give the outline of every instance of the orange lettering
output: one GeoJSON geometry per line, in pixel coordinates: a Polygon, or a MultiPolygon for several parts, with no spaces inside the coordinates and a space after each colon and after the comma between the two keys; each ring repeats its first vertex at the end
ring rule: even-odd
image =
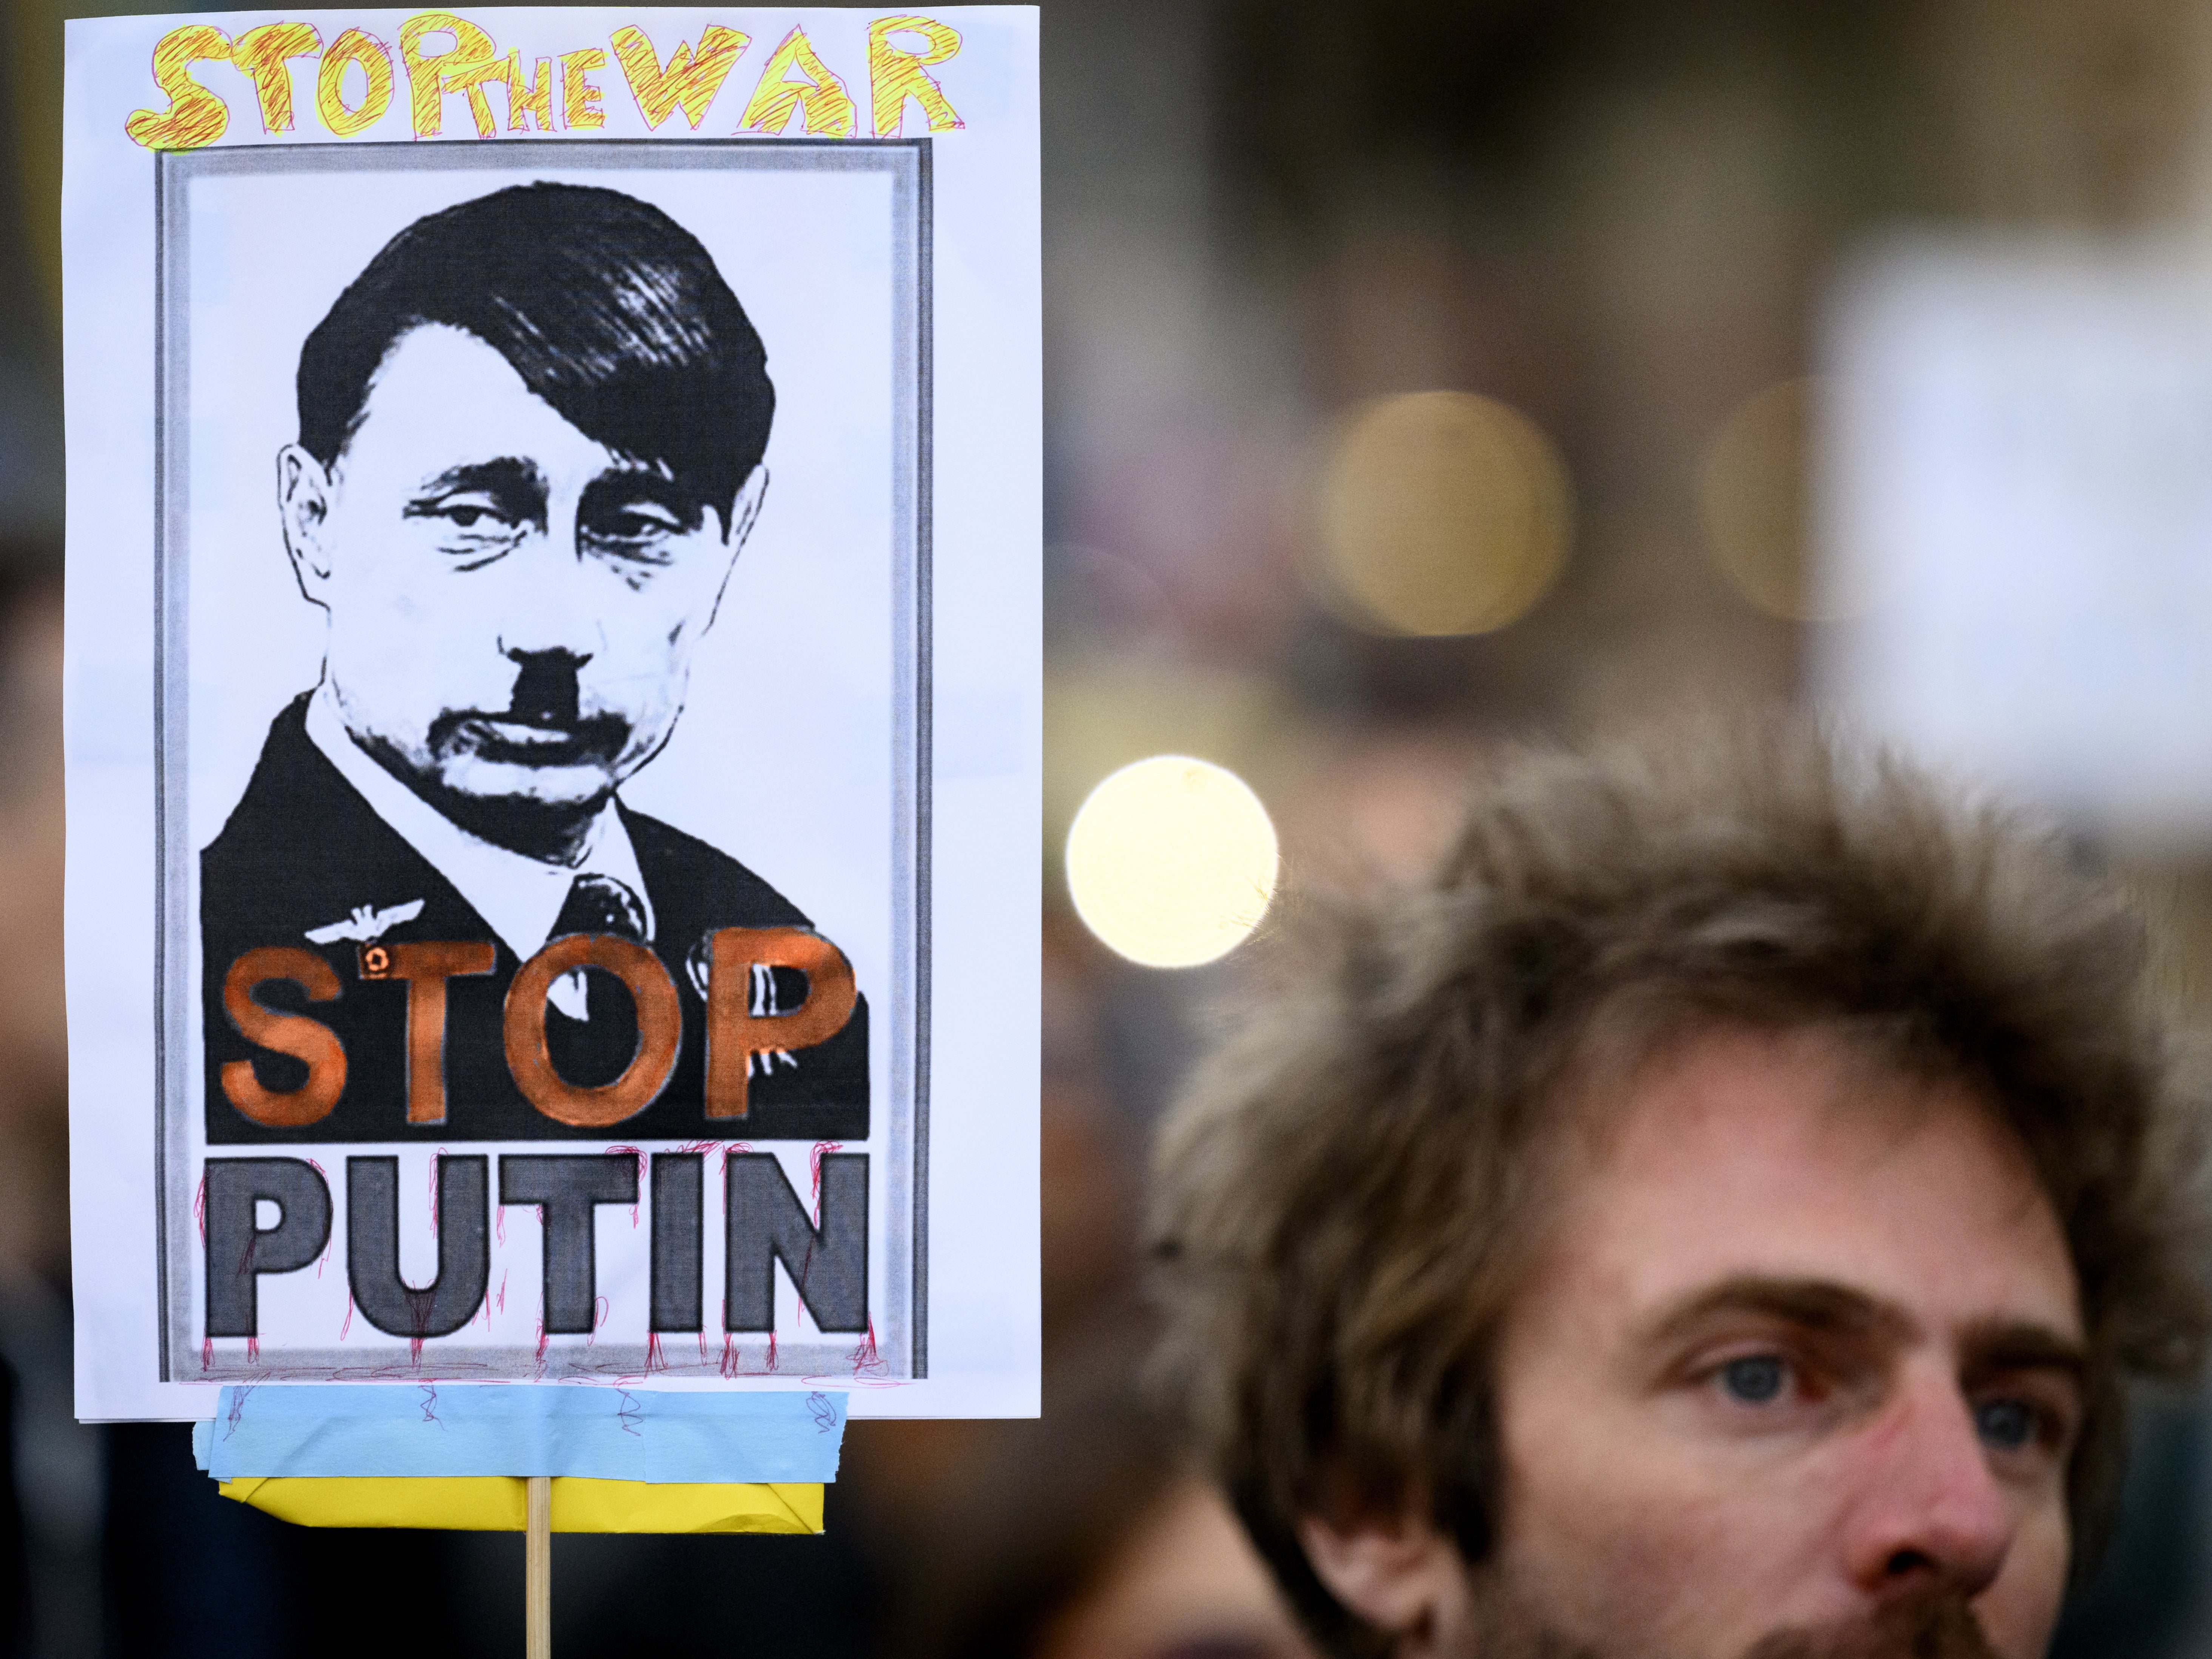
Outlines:
{"type": "Polygon", "coordinates": [[[744,1118],[748,1113],[748,1082],[752,1055],[816,1046],[842,1031],[857,1005],[857,989],[850,963],[832,942],[815,933],[788,927],[754,929],[732,927],[715,931],[710,941],[705,1115],[709,1118],[744,1118]],[[793,1012],[755,1015],[752,1011],[753,966],[792,968],[805,973],[809,984],[805,1000],[793,1012]]]}
{"type": "MultiPolygon", "coordinates": [[[[443,1065],[447,1008],[447,980],[451,976],[489,975],[495,963],[495,949],[489,942],[419,942],[394,944],[381,949],[382,964],[366,976],[407,981],[407,1121],[411,1124],[443,1123],[447,1115],[443,1065]]],[[[371,952],[363,951],[365,969],[371,952]]]]}
{"type": "Polygon", "coordinates": [[[509,988],[503,1016],[505,1051],[510,1072],[525,1097],[544,1115],[573,1127],[607,1127],[632,1116],[659,1096],[677,1061],[681,1037],[681,1012],[674,983],[659,958],[642,945],[611,934],[570,934],[550,942],[517,973],[509,988]],[[551,1063],[544,1028],[546,998],[556,977],[586,966],[601,969],[622,981],[634,999],[640,1036],[637,1052],[622,1075],[603,1086],[577,1086],[561,1078],[551,1063]]]}
{"type": "Polygon", "coordinates": [[[305,1016],[279,1013],[259,1004],[252,994],[263,982],[286,979],[300,984],[312,1000],[337,999],[343,990],[336,974],[322,957],[302,948],[271,946],[249,950],[236,959],[225,977],[222,1004],[233,1026],[248,1042],[306,1062],[309,1078],[301,1088],[290,1091],[270,1091],[260,1084],[251,1060],[229,1060],[221,1067],[221,1085],[230,1103],[246,1116],[268,1127],[291,1128],[314,1123],[329,1114],[343,1092],[348,1066],[342,1043],[329,1026],[305,1016]]]}

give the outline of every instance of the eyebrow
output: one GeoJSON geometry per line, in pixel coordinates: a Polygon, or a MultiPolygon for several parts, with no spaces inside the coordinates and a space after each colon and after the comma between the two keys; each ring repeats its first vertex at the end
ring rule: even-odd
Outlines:
{"type": "MultiPolygon", "coordinates": [[[[1645,1347],[1662,1346],[1681,1338],[1716,1314],[1744,1313],[1760,1315],[1811,1331],[1844,1336],[1868,1336],[1894,1341],[1908,1340],[1919,1331],[1918,1322],[1902,1308],[1853,1288],[1828,1280],[1750,1274],[1735,1276],[1698,1291],[1659,1314],[1642,1334],[1645,1347]]],[[[1976,1322],[1966,1327],[1959,1344],[1962,1370],[1971,1374],[2054,1368],[2080,1378],[2087,1370],[2087,1353],[2082,1340],[2038,1322],[1999,1318],[1976,1322]]]]}
{"type": "Polygon", "coordinates": [[[2088,1355],[2084,1341],[2037,1322],[1999,1320],[1981,1322],[1968,1328],[1960,1344],[1966,1370],[1977,1373],[2043,1369],[2063,1370],[2081,1380],[2088,1370],[2088,1355]]]}
{"type": "Polygon", "coordinates": [[[535,463],[525,458],[502,457],[485,461],[460,464],[444,471],[418,488],[404,510],[405,516],[424,516],[431,498],[456,490],[479,490],[493,495],[511,507],[526,510],[542,519],[549,494],[544,475],[535,463]]]}
{"type": "Polygon", "coordinates": [[[1899,1340],[1917,1331],[1917,1322],[1903,1310],[1856,1289],[1828,1280],[1748,1274],[1734,1276],[1698,1291],[1660,1313],[1643,1333],[1646,1346],[1661,1346],[1682,1336],[1714,1315],[1752,1312],[1811,1330],[1849,1335],[1872,1334],[1899,1340]]]}
{"type": "Polygon", "coordinates": [[[639,462],[619,462],[592,478],[583,491],[584,504],[599,507],[611,496],[617,501],[644,498],[676,512],[690,530],[702,523],[709,503],[697,490],[659,467],[639,462]]]}

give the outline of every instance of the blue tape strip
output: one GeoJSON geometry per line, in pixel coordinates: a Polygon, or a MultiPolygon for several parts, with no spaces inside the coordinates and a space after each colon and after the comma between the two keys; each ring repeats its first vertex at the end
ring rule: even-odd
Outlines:
{"type": "Polygon", "coordinates": [[[562,1476],[665,1483],[825,1482],[835,1479],[846,1414],[845,1394],[776,1392],[680,1393],[574,1385],[416,1384],[224,1387],[215,1419],[195,1427],[195,1459],[212,1477],[359,1477],[562,1476]]]}

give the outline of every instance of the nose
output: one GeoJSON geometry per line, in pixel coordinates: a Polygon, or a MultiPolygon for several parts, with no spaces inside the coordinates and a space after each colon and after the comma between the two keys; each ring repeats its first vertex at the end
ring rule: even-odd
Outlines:
{"type": "Polygon", "coordinates": [[[514,661],[549,656],[586,661],[598,650],[599,625],[597,610],[605,596],[594,589],[590,573],[580,562],[549,546],[541,550],[544,556],[501,562],[502,590],[498,596],[497,649],[514,661]]]}
{"type": "Polygon", "coordinates": [[[1858,1452],[1866,1458],[1861,1492],[1845,1528],[1846,1571],[1861,1590],[1883,1600],[1939,1586],[1971,1597],[1995,1580],[2011,1547],[2016,1525],[2011,1504],[1992,1471],[1968,1402],[1948,1377],[1933,1376],[1911,1380],[1867,1431],[1858,1452]]]}

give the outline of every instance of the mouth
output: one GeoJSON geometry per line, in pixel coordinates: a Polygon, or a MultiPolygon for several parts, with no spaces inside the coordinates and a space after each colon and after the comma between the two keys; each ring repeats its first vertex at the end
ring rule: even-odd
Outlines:
{"type": "Polygon", "coordinates": [[[453,757],[466,755],[488,763],[550,769],[586,763],[608,764],[619,754],[628,737],[628,723],[618,716],[605,715],[565,719],[538,713],[459,711],[439,717],[428,736],[434,752],[453,757]]]}

